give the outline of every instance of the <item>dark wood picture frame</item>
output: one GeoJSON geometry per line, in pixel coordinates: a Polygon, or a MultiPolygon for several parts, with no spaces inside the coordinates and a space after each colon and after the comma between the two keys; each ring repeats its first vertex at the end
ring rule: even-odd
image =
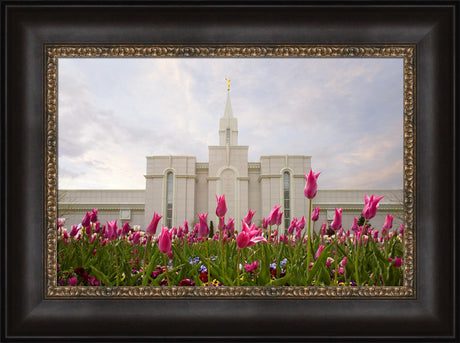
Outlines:
{"type": "Polygon", "coordinates": [[[377,2],[372,4],[344,3],[293,3],[269,2],[265,4],[233,2],[171,2],[107,3],[70,2],[61,4],[46,1],[33,3],[2,1],[2,229],[2,340],[53,340],[73,339],[105,341],[166,340],[287,340],[291,341],[326,340],[434,340],[455,341],[458,337],[455,301],[457,295],[455,262],[455,184],[455,107],[454,68],[457,3],[439,2],[426,6],[410,3],[394,5],[377,2]],[[45,94],[45,44],[64,44],[274,44],[338,44],[357,46],[364,44],[415,44],[417,53],[416,124],[416,247],[416,299],[411,299],[164,299],[46,299],[45,294],[45,208],[56,205],[45,197],[46,145],[46,125],[43,114],[45,94]]]}

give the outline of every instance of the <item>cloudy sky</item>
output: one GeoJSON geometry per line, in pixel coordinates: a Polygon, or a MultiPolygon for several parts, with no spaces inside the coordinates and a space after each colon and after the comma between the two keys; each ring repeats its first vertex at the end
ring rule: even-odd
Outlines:
{"type": "Polygon", "coordinates": [[[249,160],[256,163],[261,155],[311,155],[313,171],[322,173],[319,182],[319,189],[403,188],[403,60],[399,58],[255,58],[251,59],[239,58],[60,58],[58,69],[58,165],[59,189],[145,189],[146,156],[159,155],[196,155],[198,162],[208,162],[208,145],[218,145],[218,124],[224,111],[227,91],[225,78],[231,78],[230,96],[234,115],[239,119],[239,145],[249,145],[249,160]]]}

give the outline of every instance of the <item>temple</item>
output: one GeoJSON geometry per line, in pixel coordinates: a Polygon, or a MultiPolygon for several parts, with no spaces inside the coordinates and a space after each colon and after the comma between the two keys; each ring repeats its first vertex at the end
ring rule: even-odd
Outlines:
{"type": "MultiPolygon", "coordinates": [[[[171,227],[182,226],[185,220],[192,224],[198,221],[198,213],[209,213],[208,220],[218,223],[215,213],[216,195],[225,194],[228,209],[227,217],[233,217],[238,228],[250,209],[256,212],[252,222],[261,225],[262,219],[268,215],[274,205],[279,205],[284,213],[281,230],[287,229],[292,218],[306,216],[309,201],[304,197],[305,175],[311,168],[311,155],[279,155],[261,156],[259,161],[248,162],[248,146],[238,144],[238,121],[233,112],[230,97],[230,80],[226,78],[227,82],[226,102],[223,113],[219,120],[218,132],[218,145],[209,146],[209,155],[208,162],[198,162],[195,156],[146,156],[145,190],[59,190],[58,215],[66,218],[69,224],[78,224],[85,212],[95,207],[99,209],[99,217],[101,221],[118,219],[120,225],[127,221],[132,225],[139,225],[144,229],[150,222],[155,211],[163,216],[160,225],[171,227]]],[[[352,190],[319,190],[312,205],[321,207],[319,222],[332,221],[335,208],[343,208],[343,226],[351,225],[354,217],[359,217],[364,203],[364,194],[384,195],[377,217],[371,220],[375,227],[382,225],[386,214],[395,215],[394,225],[399,225],[403,220],[403,190],[380,190],[374,189],[352,190]]]]}

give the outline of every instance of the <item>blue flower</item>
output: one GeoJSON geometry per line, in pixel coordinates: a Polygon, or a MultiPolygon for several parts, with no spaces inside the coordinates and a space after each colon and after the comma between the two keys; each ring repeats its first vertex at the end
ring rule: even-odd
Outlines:
{"type": "Polygon", "coordinates": [[[287,258],[285,258],[281,261],[280,262],[280,266],[283,267],[287,264],[288,261],[287,258]]]}
{"type": "Polygon", "coordinates": [[[194,257],[193,260],[190,256],[188,259],[190,264],[192,265],[199,264],[197,263],[201,262],[199,257],[194,257]]]}
{"type": "Polygon", "coordinates": [[[198,269],[198,272],[203,273],[201,272],[206,272],[207,270],[207,269],[205,265],[201,265],[198,269]]]}

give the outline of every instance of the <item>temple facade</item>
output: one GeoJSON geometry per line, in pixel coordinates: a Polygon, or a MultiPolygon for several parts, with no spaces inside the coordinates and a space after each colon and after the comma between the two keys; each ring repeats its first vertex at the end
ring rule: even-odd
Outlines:
{"type": "MultiPolygon", "coordinates": [[[[149,224],[155,211],[163,216],[159,224],[171,227],[182,226],[185,220],[191,225],[198,221],[198,213],[209,213],[208,220],[213,222],[217,227],[216,206],[216,195],[225,194],[228,211],[226,217],[234,217],[237,230],[241,225],[241,221],[247,214],[250,209],[256,212],[252,222],[261,225],[263,218],[267,217],[274,205],[280,206],[284,214],[280,230],[287,229],[292,218],[307,216],[308,202],[304,195],[305,175],[311,168],[311,156],[303,155],[281,155],[261,156],[259,161],[249,162],[248,157],[249,146],[238,144],[238,121],[233,113],[228,89],[224,112],[219,122],[218,135],[220,144],[209,146],[209,162],[198,162],[195,156],[146,156],[145,190],[59,190],[58,205],[59,216],[66,218],[68,225],[79,223],[85,212],[95,207],[99,209],[99,218],[101,222],[118,219],[121,226],[126,221],[144,228],[149,224]]],[[[364,194],[384,195],[377,216],[371,221],[375,228],[382,225],[387,213],[395,216],[394,225],[399,225],[403,220],[403,191],[371,189],[355,190],[319,190],[312,204],[321,208],[319,222],[332,221],[335,208],[343,208],[343,221],[344,227],[351,225],[354,217],[359,217],[364,203],[364,194]]]]}

